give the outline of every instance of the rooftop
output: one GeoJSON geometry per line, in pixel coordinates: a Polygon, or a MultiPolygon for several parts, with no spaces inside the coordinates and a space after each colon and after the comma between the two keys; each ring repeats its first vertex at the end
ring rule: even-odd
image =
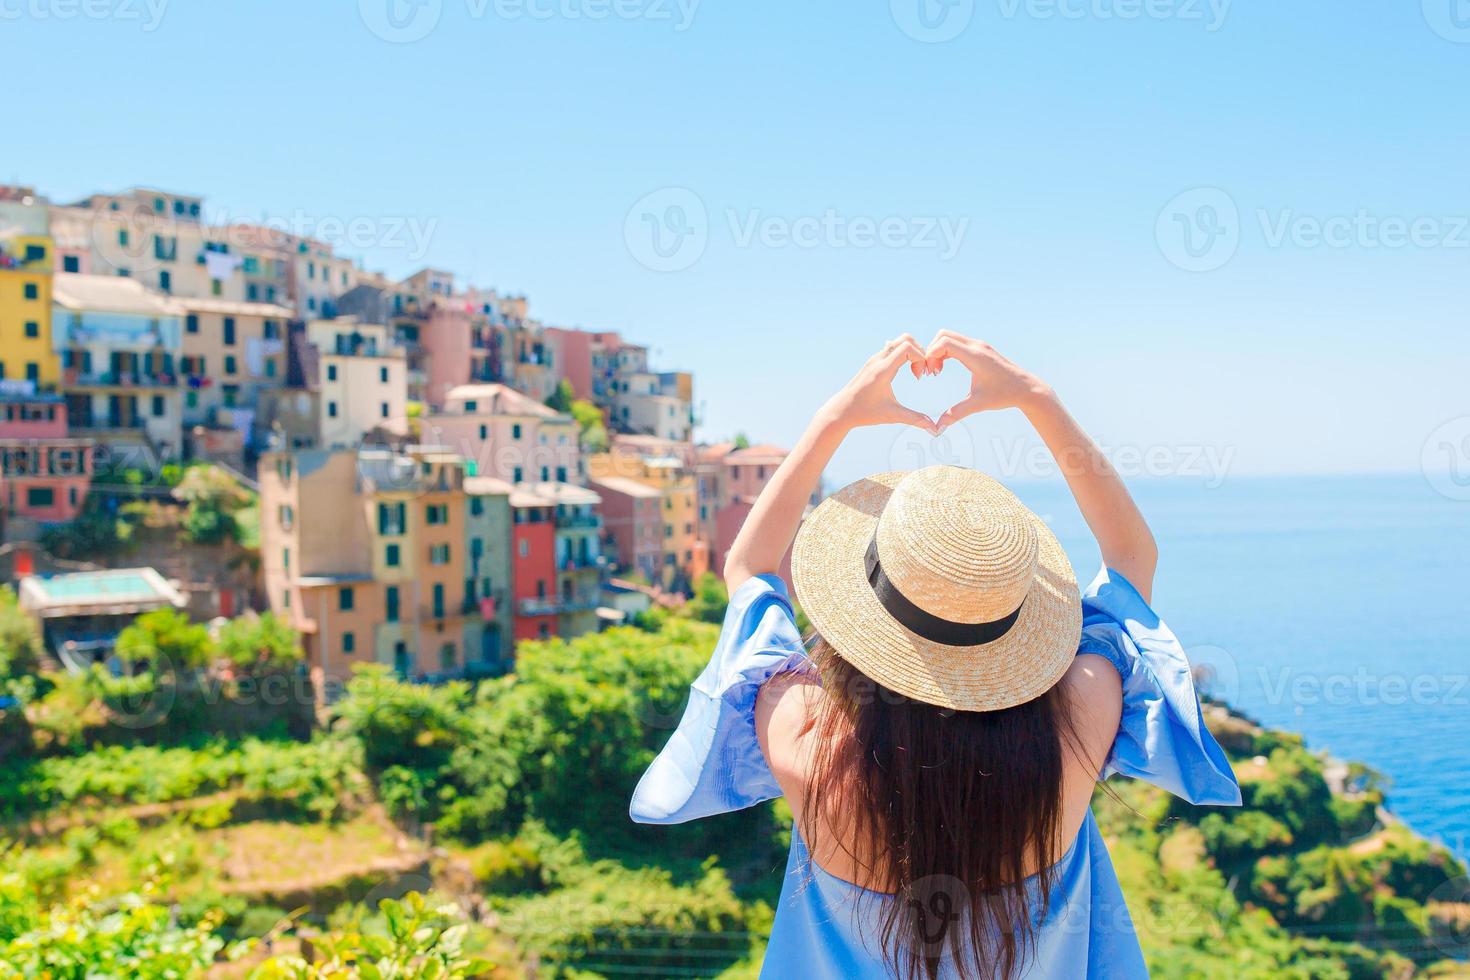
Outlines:
{"type": "MultiPolygon", "coordinates": [[[[593,490],[572,484],[552,482],[516,484],[512,497],[513,505],[516,493],[524,493],[539,499],[542,506],[561,505],[575,506],[582,505],[598,505],[602,498],[593,490]]],[[[527,504],[523,506],[536,506],[536,504],[527,504]]]]}
{"type": "Polygon", "coordinates": [[[151,292],[139,281],[130,277],[66,273],[56,273],[53,282],[53,295],[56,303],[69,310],[126,313],[155,317],[182,315],[183,309],[177,302],[151,292]]]}
{"type": "Polygon", "coordinates": [[[460,385],[450,389],[446,396],[446,404],[472,401],[476,403],[474,411],[464,414],[533,416],[548,419],[569,420],[570,416],[565,416],[546,405],[502,383],[460,385]]]}
{"type": "Polygon", "coordinates": [[[26,576],[20,582],[20,599],[23,606],[46,618],[85,615],[117,615],[141,613],[171,605],[181,607],[186,603],[186,598],[154,569],[145,567],[72,573],[47,576],[26,576]]]}
{"type": "Polygon", "coordinates": [[[514,489],[510,483],[496,478],[485,476],[467,476],[464,481],[464,489],[467,494],[476,496],[493,495],[510,495],[514,489]]]}
{"type": "Polygon", "coordinates": [[[637,498],[658,498],[662,496],[661,491],[648,485],[627,477],[613,476],[590,478],[589,483],[598,488],[604,488],[610,491],[637,498]]]}
{"type": "Polygon", "coordinates": [[[745,464],[767,462],[781,462],[789,455],[789,449],[773,445],[764,444],[749,447],[731,452],[724,458],[724,462],[732,464],[745,464]]]}
{"type": "Polygon", "coordinates": [[[227,300],[211,297],[190,297],[178,299],[177,303],[186,310],[239,316],[256,316],[287,319],[293,318],[296,314],[293,310],[278,304],[227,300]]]}

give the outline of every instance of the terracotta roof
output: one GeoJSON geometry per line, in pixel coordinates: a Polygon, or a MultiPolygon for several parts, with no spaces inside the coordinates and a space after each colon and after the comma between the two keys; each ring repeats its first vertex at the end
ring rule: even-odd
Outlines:
{"type": "Polygon", "coordinates": [[[764,444],[733,451],[725,457],[725,463],[740,464],[767,461],[783,461],[789,453],[788,449],[773,445],[764,444]]]}

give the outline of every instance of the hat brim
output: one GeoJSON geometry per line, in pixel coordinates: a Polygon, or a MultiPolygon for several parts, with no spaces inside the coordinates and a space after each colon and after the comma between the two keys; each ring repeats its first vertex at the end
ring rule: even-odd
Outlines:
{"type": "Polygon", "coordinates": [[[928,640],[907,629],[888,613],[868,582],[864,557],[890,495],[907,472],[888,472],[861,479],[832,494],[808,515],[797,537],[792,554],[792,575],[797,599],[817,632],[850,664],[883,687],[923,702],[956,710],[989,711],[1015,706],[1039,697],[1059,681],[1074,658],[1080,638],[1082,611],[1075,575],[1066,554],[1047,525],[1032,514],[1038,543],[1036,572],[1017,622],[999,639],[977,646],[952,646],[928,640]]]}

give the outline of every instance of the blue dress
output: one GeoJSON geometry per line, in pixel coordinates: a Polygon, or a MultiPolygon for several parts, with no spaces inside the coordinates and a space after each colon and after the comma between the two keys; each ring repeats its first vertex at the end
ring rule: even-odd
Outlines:
{"type": "MultiPolygon", "coordinates": [[[[764,575],[742,585],[731,598],[720,639],[709,664],[693,684],[690,699],[677,730],[638,783],[629,810],[634,821],[670,825],[751,806],[782,795],[758,744],[754,721],[755,700],[762,683],[781,671],[809,669],[784,582],[764,575]]],[[[1084,594],[1084,622],[1078,654],[1099,654],[1113,664],[1122,679],[1123,703],[1120,726],[1102,777],[1119,773],[1148,781],[1196,804],[1239,805],[1240,789],[1223,751],[1205,727],[1184,651],[1170,630],[1123,576],[1105,568],[1084,594]]],[[[1114,869],[1093,815],[1089,811],[1076,838],[1056,866],[1050,906],[1036,928],[1036,949],[1022,966],[1027,978],[1148,977],[1143,955],[1114,869]]],[[[799,833],[793,831],[787,871],[761,974],[763,978],[882,978],[890,975],[874,939],[884,896],[830,875],[811,861],[799,833]]],[[[1017,887],[1037,888],[1034,877],[1017,887]]],[[[948,963],[944,976],[959,976],[948,963]]]]}

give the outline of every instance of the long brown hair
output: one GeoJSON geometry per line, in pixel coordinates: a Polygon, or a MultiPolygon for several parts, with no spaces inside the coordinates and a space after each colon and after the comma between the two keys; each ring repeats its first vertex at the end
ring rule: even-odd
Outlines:
{"type": "Polygon", "coordinates": [[[892,894],[881,911],[881,948],[892,973],[914,980],[937,977],[946,955],[963,976],[1014,977],[1034,950],[1036,925],[1049,906],[1062,812],[1063,741],[1076,745],[1067,698],[1059,686],[1030,702],[994,712],[954,711],[915,701],[868,679],[818,636],[812,641],[811,655],[822,676],[824,696],[808,725],[815,736],[800,826],[811,853],[817,854],[817,836],[829,830],[841,850],[892,894]],[[1024,880],[1038,870],[1034,898],[1024,880]]]}

